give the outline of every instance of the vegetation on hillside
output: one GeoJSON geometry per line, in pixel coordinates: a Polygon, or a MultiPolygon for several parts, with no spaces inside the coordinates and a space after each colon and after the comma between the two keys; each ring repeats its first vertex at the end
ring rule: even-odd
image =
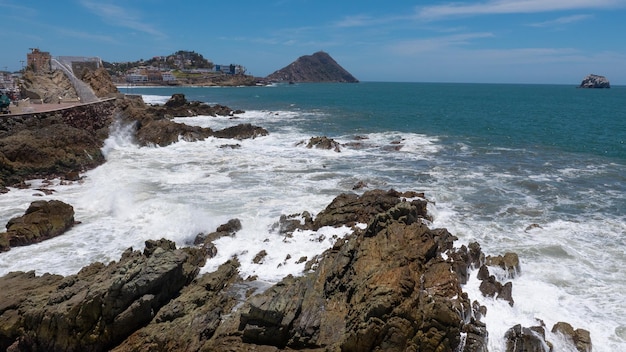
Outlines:
{"type": "Polygon", "coordinates": [[[132,69],[144,66],[150,66],[157,67],[162,69],[179,70],[206,69],[212,69],[214,66],[213,62],[204,58],[201,54],[191,51],[180,50],[168,56],[156,56],[150,59],[141,59],[131,62],[103,62],[104,66],[111,75],[114,75],[126,72],[132,69]]]}

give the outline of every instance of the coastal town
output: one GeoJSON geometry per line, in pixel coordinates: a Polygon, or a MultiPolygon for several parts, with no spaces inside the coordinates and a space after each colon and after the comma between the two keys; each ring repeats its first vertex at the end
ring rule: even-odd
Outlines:
{"type": "Polygon", "coordinates": [[[215,85],[252,85],[258,83],[258,79],[248,75],[244,66],[237,64],[215,64],[201,55],[192,51],[179,51],[169,56],[156,56],[148,60],[122,63],[109,63],[96,56],[54,56],[49,52],[32,47],[22,63],[22,68],[19,72],[0,71],[0,114],[7,114],[34,111],[32,104],[58,104],[76,102],[87,103],[97,100],[82,81],[84,75],[102,68],[106,70],[114,84],[119,86],[128,85],[155,85],[159,86],[194,85],[208,86],[215,85]],[[62,90],[52,96],[45,96],[28,89],[29,81],[33,79],[33,75],[50,74],[61,71],[71,82],[76,94],[66,90],[62,90]],[[30,106],[22,110],[19,105],[30,106]]]}

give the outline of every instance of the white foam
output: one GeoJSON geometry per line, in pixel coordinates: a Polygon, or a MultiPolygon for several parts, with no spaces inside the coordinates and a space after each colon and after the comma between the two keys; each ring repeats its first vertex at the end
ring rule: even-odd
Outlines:
{"type": "Polygon", "coordinates": [[[171,96],[151,95],[147,95],[146,94],[142,95],[142,97],[143,101],[147,104],[154,105],[162,105],[166,103],[171,97],[171,96]]]}
{"type": "MultiPolygon", "coordinates": [[[[626,265],[626,217],[620,211],[626,203],[620,176],[623,167],[618,164],[570,166],[570,161],[551,158],[549,163],[533,164],[533,158],[515,166],[506,159],[520,151],[502,149],[488,159],[465,143],[447,145],[440,138],[413,133],[386,132],[358,134],[368,139],[356,140],[354,135],[330,136],[343,145],[340,152],[305,147],[312,134],[308,129],[321,114],[317,112],[252,110],[233,118],[201,116],[175,119],[184,123],[219,129],[247,122],[267,128],[271,134],[251,140],[209,139],[196,142],[181,141],[167,147],[139,147],[132,141],[132,126],[117,125],[103,148],[107,163],[86,173],[84,182],[65,185],[53,180],[53,195],[43,195],[41,191],[11,189],[9,194],[0,196],[0,223],[22,214],[34,199],[60,199],[74,206],[77,220],[83,222],[61,237],[0,253],[0,275],[16,270],[70,274],[93,262],[117,260],[126,248],[142,249],[145,240],[165,237],[187,246],[199,232],[209,233],[230,219],[240,218],[243,228],[234,236],[216,240],[217,257],[209,260],[203,271],[210,271],[235,254],[242,263],[241,274],[245,277],[255,275],[271,284],[288,274],[299,275],[304,267],[301,257],[313,258],[346,234],[347,229],[323,229],[316,233],[301,231],[288,238],[271,230],[281,215],[308,211],[314,216],[342,192],[352,192],[357,181],[365,181],[367,189],[375,188],[423,191],[431,202],[427,207],[434,218],[431,227],[444,227],[459,238],[459,245],[478,240],[486,254],[498,255],[510,250],[518,253],[522,261],[522,276],[513,280],[514,308],[505,303],[482,298],[473,280],[466,286],[471,296],[489,307],[487,318],[491,351],[501,351],[503,332],[514,324],[535,325],[538,317],[550,327],[559,320],[590,331],[595,352],[626,350],[626,307],[622,304],[626,283],[622,268],[626,265]],[[268,252],[260,265],[251,261],[262,249],[268,252]],[[358,146],[345,145],[356,141],[358,146]]],[[[569,348],[551,335],[549,339],[563,350],[569,348]]],[[[42,180],[32,180],[32,188],[46,186],[42,180]]]]}

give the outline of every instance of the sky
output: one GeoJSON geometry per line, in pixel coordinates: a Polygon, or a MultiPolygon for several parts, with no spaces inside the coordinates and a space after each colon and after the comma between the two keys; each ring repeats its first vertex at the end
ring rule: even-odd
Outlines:
{"type": "Polygon", "coordinates": [[[324,50],[360,81],[502,83],[577,84],[587,75],[592,73],[606,76],[613,85],[626,85],[626,0],[481,0],[477,1],[337,0],[234,0],[224,1],[202,0],[195,1],[151,0],[0,0],[0,21],[2,28],[0,55],[0,70],[18,71],[31,47],[50,52],[52,56],[96,56],[108,62],[125,62],[171,54],[179,50],[195,51],[216,64],[237,64],[245,66],[248,74],[263,77],[295,61],[298,57],[324,50]]]}

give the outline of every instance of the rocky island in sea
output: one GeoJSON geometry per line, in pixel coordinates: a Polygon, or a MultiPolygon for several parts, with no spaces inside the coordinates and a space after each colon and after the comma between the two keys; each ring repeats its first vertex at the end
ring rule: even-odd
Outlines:
{"type": "MultiPolygon", "coordinates": [[[[183,245],[162,239],[157,234],[140,249],[129,248],[116,262],[90,264],[72,276],[11,272],[0,279],[0,349],[11,351],[283,351],[292,350],[315,351],[487,351],[487,328],[480,318],[490,313],[462,290],[473,268],[481,281],[481,294],[514,305],[514,278],[522,270],[516,253],[484,254],[479,243],[457,246],[455,236],[443,228],[429,228],[428,196],[417,192],[376,189],[337,195],[324,210],[313,216],[305,212],[276,219],[276,229],[287,238],[298,235],[297,231],[344,226],[351,229],[347,237],[337,238],[334,245],[314,258],[300,258],[307,263],[301,277],[288,276],[270,288],[258,284],[254,277],[239,276],[240,259],[233,257],[213,272],[199,274],[204,262],[218,253],[213,242],[225,236],[236,236],[242,225],[235,218],[209,233],[199,234],[193,244],[183,245]],[[506,273],[506,283],[493,274],[496,269],[506,273]]],[[[192,142],[211,136],[233,140],[252,138],[269,133],[261,127],[243,124],[217,131],[173,122],[172,116],[219,115],[236,117],[238,110],[188,101],[180,94],[175,95],[163,106],[148,106],[138,97],[122,95],[112,90],[104,94],[111,100],[65,110],[13,116],[3,121],[0,149],[2,179],[6,186],[28,186],[22,181],[36,177],[61,177],[72,183],[80,179],[80,173],[105,162],[100,150],[111,125],[120,120],[136,125],[135,138],[144,147],[171,145],[181,139],[192,142]],[[105,107],[97,110],[82,110],[94,106],[105,107]]],[[[49,202],[32,203],[23,216],[9,221],[8,232],[1,235],[11,246],[28,245],[24,236],[41,230],[54,229],[33,242],[64,234],[51,224],[62,223],[65,230],[78,221],[68,205],[49,202]]],[[[546,351],[550,343],[544,338],[547,327],[538,322],[536,326],[513,325],[507,333],[507,351],[546,351]]],[[[580,352],[592,349],[588,331],[559,322],[550,329],[572,339],[580,352]]],[[[312,137],[308,145],[338,151],[339,145],[329,138],[312,137]]],[[[261,251],[254,258],[261,262],[267,252],[261,251]]]]}
{"type": "Polygon", "coordinates": [[[266,77],[266,80],[273,82],[292,82],[290,83],[321,82],[355,83],[359,82],[355,77],[342,67],[326,52],[321,51],[313,54],[302,56],[287,66],[274,72],[266,77]]]}
{"type": "Polygon", "coordinates": [[[584,78],[579,86],[579,88],[610,88],[610,83],[608,79],[604,76],[592,74],[588,75],[584,78]]]}

